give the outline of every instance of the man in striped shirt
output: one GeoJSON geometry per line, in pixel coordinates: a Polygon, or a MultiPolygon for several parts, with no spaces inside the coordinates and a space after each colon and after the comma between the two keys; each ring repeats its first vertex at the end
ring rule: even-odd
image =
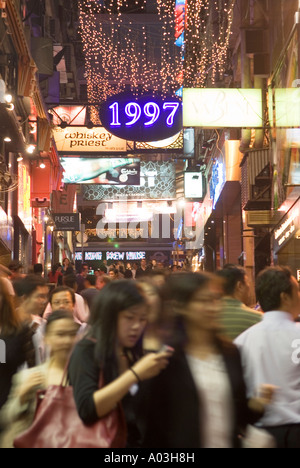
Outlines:
{"type": "Polygon", "coordinates": [[[223,285],[225,296],[223,299],[223,303],[221,317],[221,322],[224,334],[232,341],[249,328],[262,320],[262,314],[251,309],[246,306],[249,300],[250,294],[250,282],[245,270],[241,267],[233,265],[224,266],[224,269],[217,272],[217,274],[223,281],[223,285]]]}

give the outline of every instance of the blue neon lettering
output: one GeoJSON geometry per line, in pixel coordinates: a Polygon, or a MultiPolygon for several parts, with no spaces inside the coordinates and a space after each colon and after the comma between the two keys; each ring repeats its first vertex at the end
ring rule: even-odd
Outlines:
{"type": "Polygon", "coordinates": [[[110,125],[113,126],[121,126],[121,124],[119,120],[119,106],[118,102],[115,102],[108,108],[112,110],[112,121],[110,125]]]}
{"type": "Polygon", "coordinates": [[[176,102],[169,102],[165,103],[164,102],[163,108],[164,110],[171,109],[173,109],[172,110],[167,119],[166,122],[169,127],[173,126],[174,122],[174,119],[177,112],[180,104],[176,102]]]}
{"type": "Polygon", "coordinates": [[[126,126],[132,126],[140,119],[142,112],[140,105],[134,102],[133,102],[126,104],[125,111],[126,115],[131,118],[132,116],[132,121],[126,123],[126,126]],[[132,110],[132,109],[134,109],[133,113],[132,110]]]}
{"type": "Polygon", "coordinates": [[[158,119],[160,115],[160,110],[159,105],[153,102],[149,102],[149,103],[145,105],[144,110],[145,115],[151,119],[150,121],[145,123],[144,125],[147,126],[152,126],[158,119]],[[151,110],[152,108],[152,112],[151,110]]]}

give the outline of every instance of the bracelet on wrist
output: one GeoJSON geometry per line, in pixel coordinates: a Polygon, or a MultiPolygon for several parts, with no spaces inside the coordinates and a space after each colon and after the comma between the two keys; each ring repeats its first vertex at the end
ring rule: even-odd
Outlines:
{"type": "Polygon", "coordinates": [[[141,379],[140,378],[133,368],[130,368],[130,370],[134,375],[136,378],[138,383],[141,383],[141,379]]]}

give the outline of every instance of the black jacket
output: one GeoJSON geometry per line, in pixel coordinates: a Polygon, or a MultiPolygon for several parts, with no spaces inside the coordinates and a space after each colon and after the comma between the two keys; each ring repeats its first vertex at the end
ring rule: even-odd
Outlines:
{"type": "MultiPolygon", "coordinates": [[[[158,377],[151,382],[148,391],[147,399],[148,399],[144,446],[150,448],[201,448],[201,432],[205,431],[205,427],[201,427],[201,402],[184,352],[179,350],[174,355],[167,369],[158,377]]],[[[260,418],[262,414],[252,413],[248,408],[248,404],[240,357],[238,349],[230,343],[217,342],[225,363],[232,389],[234,416],[234,430],[232,434],[232,447],[238,447],[238,433],[249,423],[254,423],[260,418]]]]}

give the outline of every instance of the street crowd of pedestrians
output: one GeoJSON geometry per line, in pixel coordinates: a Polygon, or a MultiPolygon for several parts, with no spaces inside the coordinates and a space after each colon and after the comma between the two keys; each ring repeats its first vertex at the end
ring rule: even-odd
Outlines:
{"type": "Polygon", "coordinates": [[[152,263],[104,265],[91,275],[85,263],[77,274],[67,258],[62,265],[55,265],[45,281],[42,267],[36,264],[29,275],[24,275],[20,264],[13,262],[8,269],[0,267],[0,349],[6,351],[0,355],[0,448],[17,448],[24,433],[32,442],[32,430],[39,421],[39,437],[48,434],[50,447],[75,447],[87,427],[93,434],[93,445],[106,448],[101,437],[96,438],[96,426],[112,415],[119,431],[118,448],[300,448],[300,327],[298,323],[300,312],[299,284],[287,267],[272,267],[262,271],[256,279],[255,293],[245,270],[241,266],[227,265],[214,275],[203,272],[190,272],[187,266],[165,269],[163,264],[152,263]],[[67,437],[72,428],[66,413],[64,440],[49,436],[53,429],[38,420],[54,388],[58,388],[62,385],[72,389],[72,399],[81,430],[67,437]],[[37,397],[42,393],[44,400],[37,397]]]}

